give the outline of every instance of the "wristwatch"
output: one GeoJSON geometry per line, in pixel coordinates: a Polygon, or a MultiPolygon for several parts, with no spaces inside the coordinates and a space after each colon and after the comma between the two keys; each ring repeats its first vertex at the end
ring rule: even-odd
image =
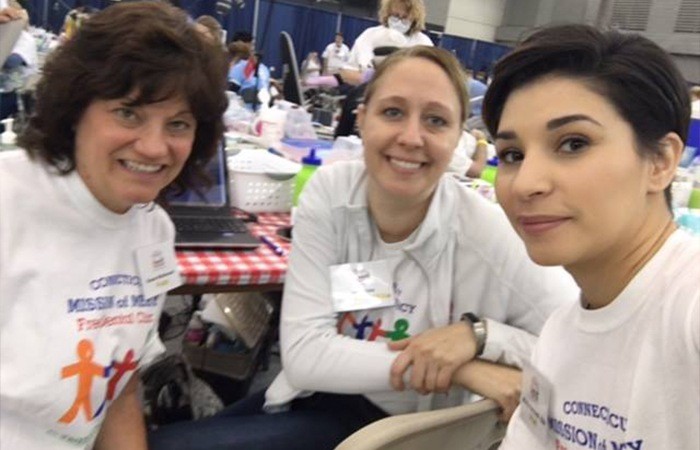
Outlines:
{"type": "Polygon", "coordinates": [[[486,322],[471,312],[467,312],[461,316],[460,320],[466,323],[472,330],[474,334],[476,341],[476,356],[479,356],[483,354],[486,342],[487,334],[486,322]]]}

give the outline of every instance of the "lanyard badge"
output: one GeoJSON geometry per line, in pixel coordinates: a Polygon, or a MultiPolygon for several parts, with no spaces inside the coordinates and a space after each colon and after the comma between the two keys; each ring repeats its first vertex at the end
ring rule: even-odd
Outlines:
{"type": "Polygon", "coordinates": [[[378,260],[379,261],[349,263],[331,266],[330,272],[333,308],[335,312],[353,311],[394,306],[392,287],[393,280],[390,260],[378,260]]]}

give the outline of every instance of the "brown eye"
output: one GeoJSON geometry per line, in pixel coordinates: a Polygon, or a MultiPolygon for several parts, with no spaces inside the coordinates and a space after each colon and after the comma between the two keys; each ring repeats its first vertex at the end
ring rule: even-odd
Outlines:
{"type": "Polygon", "coordinates": [[[564,140],[560,146],[561,151],[568,153],[576,153],[584,150],[588,147],[589,143],[587,139],[580,137],[574,137],[564,140]]]}

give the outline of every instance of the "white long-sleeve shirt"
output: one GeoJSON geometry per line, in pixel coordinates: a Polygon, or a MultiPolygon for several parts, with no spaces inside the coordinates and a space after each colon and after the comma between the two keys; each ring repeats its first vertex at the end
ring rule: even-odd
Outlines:
{"type": "Polygon", "coordinates": [[[306,185],[295,221],[294,240],[285,284],[280,330],[283,371],[267,392],[267,408],[279,407],[307,391],[363,394],[391,414],[418,410],[418,396],[414,391],[395,392],[390,387],[390,368],[397,354],[388,350],[387,338],[412,335],[457,321],[462,314],[470,311],[488,320],[489,333],[483,358],[518,365],[526,359],[546,318],[555,307],[578,298],[578,290],[569,275],[560,268],[543,268],[531,262],[522,243],[499,208],[447,176],[439,182],[424,222],[408,240],[398,245],[381,243],[367,205],[367,178],[363,161],[353,161],[320,168],[306,185]],[[332,307],[329,269],[331,265],[393,258],[399,258],[394,268],[396,286],[394,293],[396,307],[336,315],[332,307]]]}

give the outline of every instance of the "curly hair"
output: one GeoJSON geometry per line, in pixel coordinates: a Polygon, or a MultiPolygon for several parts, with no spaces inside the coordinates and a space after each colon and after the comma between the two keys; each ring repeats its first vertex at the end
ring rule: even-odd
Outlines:
{"type": "Polygon", "coordinates": [[[178,192],[207,180],[205,166],[215,153],[224,132],[223,114],[227,106],[226,87],[226,58],[220,47],[202,38],[183,11],[161,2],[117,3],[88,18],[73,38],[50,54],[43,68],[43,74],[36,88],[36,106],[27,126],[19,136],[18,143],[34,158],[42,159],[63,175],[75,171],[75,128],[92,101],[116,99],[135,93],[132,106],[154,103],[180,96],[186,101],[197,122],[197,126],[191,154],[177,178],[159,194],[158,200],[162,200],[170,190],[178,192]]]}
{"type": "Polygon", "coordinates": [[[407,9],[408,16],[412,23],[408,33],[410,35],[425,29],[426,12],[423,0],[381,0],[380,3],[378,13],[379,21],[385,26],[387,26],[392,7],[395,5],[402,5],[407,9]]]}

